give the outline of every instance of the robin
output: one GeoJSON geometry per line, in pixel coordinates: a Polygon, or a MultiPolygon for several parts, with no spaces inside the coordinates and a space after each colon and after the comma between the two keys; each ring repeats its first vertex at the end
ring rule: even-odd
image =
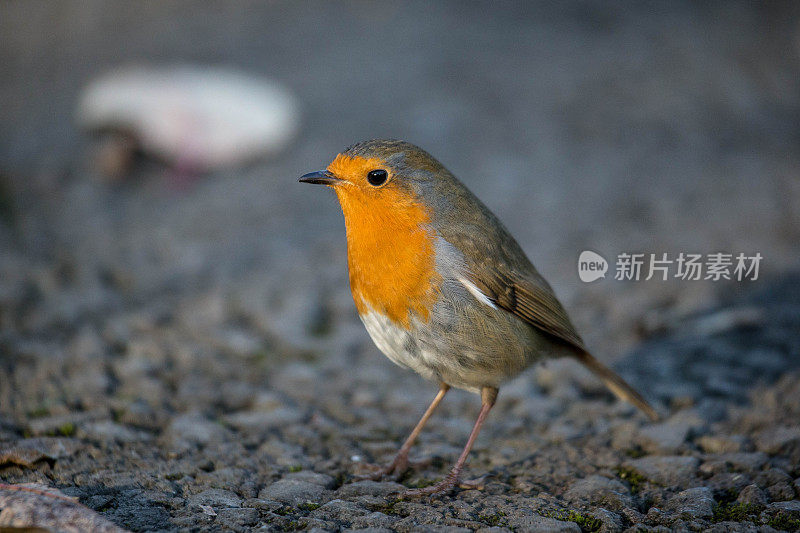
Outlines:
{"type": "Polygon", "coordinates": [[[350,286],[357,311],[374,343],[391,361],[441,385],[438,393],[391,463],[371,477],[400,476],[408,467],[408,453],[414,441],[451,386],[480,394],[482,407],[464,448],[449,474],[440,483],[404,493],[408,497],[447,492],[457,486],[462,468],[503,383],[534,363],[553,357],[572,356],[592,370],[618,397],[635,405],[655,421],[656,411],[624,380],[590,354],[553,291],[497,217],[436,159],[415,145],[397,140],[370,140],[353,145],[335,157],[326,170],[306,174],[298,181],[329,186],[336,192],[345,218],[350,286]]]}

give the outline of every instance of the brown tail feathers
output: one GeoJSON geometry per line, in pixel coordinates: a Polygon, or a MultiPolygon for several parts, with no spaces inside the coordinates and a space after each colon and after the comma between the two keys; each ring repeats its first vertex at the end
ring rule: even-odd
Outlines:
{"type": "Polygon", "coordinates": [[[648,416],[652,421],[657,421],[659,416],[652,406],[635,390],[616,373],[599,361],[588,352],[575,350],[575,357],[601,379],[610,390],[619,398],[630,403],[635,406],[648,416]]]}

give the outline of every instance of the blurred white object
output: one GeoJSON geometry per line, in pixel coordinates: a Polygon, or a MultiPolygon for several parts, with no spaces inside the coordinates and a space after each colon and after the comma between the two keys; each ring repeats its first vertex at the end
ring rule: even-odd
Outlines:
{"type": "Polygon", "coordinates": [[[119,132],[132,137],[144,153],[160,158],[177,167],[197,171],[206,171],[234,165],[276,153],[285,147],[297,132],[299,123],[298,108],[295,98],[287,91],[271,81],[225,68],[181,66],[166,67],[128,67],[113,71],[94,80],[83,90],[78,109],[78,122],[88,130],[119,132]]]}

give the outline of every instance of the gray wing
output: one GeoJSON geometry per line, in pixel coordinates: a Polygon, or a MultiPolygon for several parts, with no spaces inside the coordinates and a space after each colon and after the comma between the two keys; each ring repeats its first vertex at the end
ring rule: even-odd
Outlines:
{"type": "Polygon", "coordinates": [[[549,284],[536,270],[517,243],[497,219],[482,204],[478,204],[477,214],[482,215],[466,221],[462,220],[454,224],[445,224],[440,232],[443,238],[458,249],[463,255],[471,282],[496,305],[515,315],[525,322],[579,350],[585,350],[583,342],[549,284]]]}
{"type": "Polygon", "coordinates": [[[593,372],[619,397],[638,407],[652,420],[658,420],[658,414],[641,395],[619,376],[589,353],[551,287],[536,270],[514,239],[494,216],[478,202],[480,216],[447,225],[441,236],[463,253],[471,282],[497,306],[513,314],[539,330],[564,342],[570,353],[593,372]]]}

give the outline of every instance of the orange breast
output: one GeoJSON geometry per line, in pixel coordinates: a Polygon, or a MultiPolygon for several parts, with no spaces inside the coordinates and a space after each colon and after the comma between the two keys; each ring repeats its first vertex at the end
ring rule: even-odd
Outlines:
{"type": "MultiPolygon", "coordinates": [[[[344,214],[347,235],[349,274],[352,294],[359,313],[363,314],[373,310],[379,312],[407,328],[414,314],[426,321],[429,317],[431,306],[437,301],[441,279],[435,269],[435,252],[433,238],[425,227],[431,220],[427,208],[407,193],[389,183],[384,187],[376,189],[354,186],[337,187],[336,191],[344,214]]],[[[328,169],[339,175],[354,175],[353,168],[337,168],[345,164],[369,170],[380,167],[381,162],[355,158],[343,161],[341,155],[328,169]]]]}

